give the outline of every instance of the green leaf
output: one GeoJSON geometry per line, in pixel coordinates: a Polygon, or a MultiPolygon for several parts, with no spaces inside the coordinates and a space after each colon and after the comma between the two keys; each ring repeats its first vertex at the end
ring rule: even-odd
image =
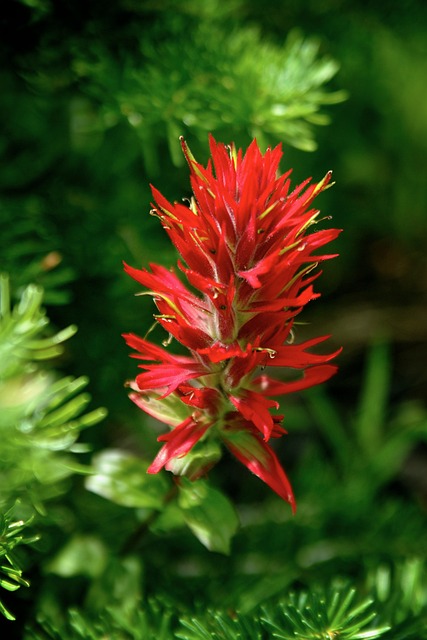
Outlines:
{"type": "Polygon", "coordinates": [[[104,569],[108,558],[108,554],[107,550],[99,538],[88,535],[75,535],[46,566],[47,571],[63,577],[69,577],[79,575],[85,575],[94,578],[101,574],[104,569]]]}
{"type": "Polygon", "coordinates": [[[170,487],[164,475],[160,474],[147,474],[148,463],[138,457],[123,451],[115,449],[110,449],[97,454],[93,459],[94,474],[86,479],[86,488],[91,491],[120,505],[128,507],[155,509],[161,510],[163,506],[165,497],[170,487]]]}
{"type": "Polygon", "coordinates": [[[10,612],[3,604],[0,600],[0,613],[7,619],[11,621],[14,621],[16,618],[10,612]]]}
{"type": "Polygon", "coordinates": [[[19,589],[20,585],[15,582],[10,581],[6,579],[0,578],[0,586],[5,589],[9,591],[15,591],[19,589]]]}
{"type": "Polygon", "coordinates": [[[216,551],[228,555],[230,551],[230,543],[239,526],[239,521],[235,509],[229,500],[221,492],[211,487],[205,480],[199,480],[192,482],[183,477],[179,486],[179,494],[178,503],[182,510],[185,522],[194,534],[205,547],[212,551],[216,551]]]}
{"type": "Polygon", "coordinates": [[[368,457],[375,457],[383,437],[382,431],[384,427],[389,392],[391,367],[389,346],[386,342],[380,341],[373,345],[368,355],[363,387],[359,405],[359,415],[355,427],[357,438],[368,457]]]}
{"type": "MultiPolygon", "coordinates": [[[[17,502],[13,507],[7,510],[4,514],[0,513],[0,557],[5,564],[0,565],[0,587],[8,591],[15,591],[22,586],[29,587],[29,582],[22,577],[22,571],[14,556],[14,550],[17,546],[25,544],[30,544],[38,539],[38,536],[25,536],[25,529],[31,524],[31,519],[27,520],[15,520],[16,512],[20,505],[17,502]]],[[[15,619],[0,600],[0,613],[11,621],[15,619]]]]}

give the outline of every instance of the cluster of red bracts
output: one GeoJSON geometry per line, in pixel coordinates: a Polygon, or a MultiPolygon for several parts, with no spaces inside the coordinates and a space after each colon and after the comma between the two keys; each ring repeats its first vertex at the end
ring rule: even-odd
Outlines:
{"type": "Polygon", "coordinates": [[[131,276],[149,290],[157,307],[156,321],[174,338],[188,349],[188,356],[177,355],[133,334],[124,336],[143,370],[131,384],[131,398],[140,408],[172,428],[158,439],[164,443],[148,471],[154,474],[163,468],[195,478],[206,472],[220,457],[222,443],[248,468],[295,508],[295,501],[289,481],[268,441],[285,433],[280,424],[283,417],[269,411],[280,408],[278,402],[270,398],[310,387],[325,381],[335,373],[336,366],[328,364],[340,351],[321,356],[308,351],[325,340],[326,336],[293,345],[293,322],[304,306],[319,295],[313,291],[313,282],[320,273],[316,268],[320,262],[335,256],[312,253],[337,237],[340,231],[335,229],[312,231],[320,211],[311,208],[313,200],[330,183],[330,173],[319,183],[309,185],[309,179],[291,191],[289,173],[277,176],[282,152],[279,146],[262,154],[254,140],[245,155],[210,138],[211,159],[206,168],[196,162],[183,141],[182,147],[190,168],[193,196],[189,205],[169,202],[153,187],[154,211],[182,258],[177,265],[192,287],[191,292],[176,274],[159,265],[151,264],[149,270],[124,267],[131,276]],[[303,375],[288,381],[273,378],[263,372],[267,366],[300,370],[303,375]]]}

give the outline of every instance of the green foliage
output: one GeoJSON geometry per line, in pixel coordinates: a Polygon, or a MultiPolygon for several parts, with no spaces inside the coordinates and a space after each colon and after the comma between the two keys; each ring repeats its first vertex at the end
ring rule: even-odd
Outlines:
{"type": "Polygon", "coordinates": [[[205,619],[201,618],[193,618],[189,620],[181,619],[182,630],[178,631],[175,637],[185,640],[208,640],[212,638],[214,640],[228,640],[246,638],[249,640],[261,640],[266,637],[264,632],[262,623],[255,618],[235,615],[231,617],[225,613],[209,611],[205,619]]]}
{"type": "MultiPolygon", "coordinates": [[[[24,532],[30,525],[30,521],[14,520],[14,511],[17,510],[13,507],[3,515],[0,512],[0,563],[0,586],[7,591],[15,591],[21,586],[29,586],[28,581],[23,578],[21,569],[17,561],[14,556],[14,549],[20,545],[25,544],[31,544],[37,540],[37,536],[29,536],[24,532]]],[[[11,612],[7,609],[0,599],[0,613],[10,620],[16,619],[11,612]]]]}
{"type": "Polygon", "coordinates": [[[372,609],[372,601],[366,600],[356,603],[354,602],[356,594],[355,589],[333,589],[328,593],[309,593],[291,594],[287,602],[276,609],[265,609],[263,621],[273,630],[273,637],[288,640],[296,639],[304,640],[321,638],[325,640],[336,638],[359,640],[363,638],[378,638],[389,630],[388,626],[380,628],[372,628],[372,622],[377,615],[372,609]]]}
{"type": "MultiPolygon", "coordinates": [[[[46,603],[42,603],[37,618],[37,624],[33,624],[27,629],[26,640],[56,639],[79,640],[97,640],[101,637],[111,637],[120,640],[169,640],[172,636],[172,613],[173,602],[165,597],[161,603],[155,599],[143,601],[141,591],[141,560],[132,555],[122,559],[105,557],[104,567],[93,578],[87,598],[85,610],[71,608],[66,613],[59,602],[52,602],[51,594],[47,594],[46,603]]],[[[61,573],[66,566],[70,575],[76,575],[84,569],[80,557],[79,546],[80,542],[84,547],[84,540],[72,542],[73,549],[69,548],[65,556],[62,552],[51,569],[61,573]]]]}
{"type": "Polygon", "coordinates": [[[387,619],[391,627],[390,632],[384,636],[385,640],[414,640],[427,637],[427,569],[425,559],[415,558],[408,558],[407,560],[390,565],[382,564],[372,570],[368,578],[368,583],[376,600],[379,604],[380,616],[382,620],[387,619]]]}
{"type": "Polygon", "coordinates": [[[71,608],[61,623],[40,615],[39,624],[28,630],[25,640],[66,638],[71,640],[83,638],[98,638],[102,634],[126,640],[154,639],[209,640],[267,640],[275,638],[286,640],[359,640],[380,638],[384,640],[424,640],[426,633],[427,602],[425,588],[425,562],[411,562],[393,568],[382,566],[370,577],[371,586],[353,587],[346,582],[332,585],[328,588],[314,587],[310,590],[290,591],[250,612],[208,609],[189,613],[178,612],[176,603],[168,596],[142,601],[132,585],[128,586],[128,600],[125,608],[112,600],[106,603],[102,598],[96,611],[85,612],[71,608]],[[416,597],[416,602],[411,601],[411,595],[416,597]]]}
{"type": "Polygon", "coordinates": [[[96,621],[76,610],[70,610],[66,620],[61,624],[49,622],[44,622],[41,630],[29,629],[23,640],[72,640],[97,640],[110,637],[119,640],[169,640],[173,637],[169,623],[170,615],[166,612],[156,610],[156,604],[154,603],[146,609],[135,611],[129,615],[125,615],[114,610],[108,610],[96,621]]]}
{"type": "Polygon", "coordinates": [[[44,215],[43,206],[39,198],[31,196],[27,198],[19,198],[17,203],[11,197],[7,198],[4,205],[0,201],[0,219],[2,223],[2,232],[0,236],[0,255],[2,255],[2,270],[13,274],[14,280],[14,293],[19,297],[28,283],[32,283],[42,288],[44,292],[43,299],[45,304],[67,304],[71,298],[69,286],[75,276],[72,268],[62,265],[63,257],[57,250],[60,243],[59,239],[54,230],[44,215]]]}
{"type": "Polygon", "coordinates": [[[202,480],[192,482],[182,477],[179,484],[179,494],[178,503],[182,511],[185,523],[202,543],[210,550],[228,554],[230,550],[230,542],[238,527],[239,523],[234,507],[228,499],[219,491],[213,488],[206,482],[202,480]]]}
{"type": "Polygon", "coordinates": [[[371,348],[368,354],[359,402],[352,420],[345,420],[337,411],[334,404],[321,389],[311,390],[307,394],[310,409],[326,443],[333,451],[333,466],[344,481],[342,488],[348,499],[355,503],[363,499],[370,504],[374,496],[389,482],[396,477],[409,454],[417,444],[427,441],[427,412],[419,403],[402,403],[395,415],[389,415],[389,403],[391,379],[390,346],[380,339],[371,348]]]}
{"type": "Polygon", "coordinates": [[[128,544],[132,546],[138,543],[138,537],[144,535],[147,529],[146,522],[153,531],[169,531],[186,525],[204,546],[210,550],[226,554],[230,552],[231,541],[238,528],[238,517],[230,501],[218,490],[213,488],[204,480],[189,481],[184,477],[176,481],[176,486],[170,487],[165,474],[147,474],[148,462],[126,452],[117,450],[104,450],[93,458],[93,472],[86,480],[85,484],[87,489],[119,505],[139,509],[142,517],[148,517],[148,521],[143,521],[142,528],[128,544]]]}
{"type": "MultiPolygon", "coordinates": [[[[204,143],[208,132],[217,131],[248,140],[255,136],[261,137],[262,144],[282,140],[295,147],[306,150],[315,150],[314,126],[329,123],[328,115],[319,112],[322,106],[345,100],[344,91],[328,91],[323,87],[338,71],[338,64],[327,56],[319,57],[319,42],[292,32],[283,46],[278,46],[261,37],[256,29],[237,25],[229,16],[213,19],[211,14],[196,19],[188,16],[184,5],[177,4],[175,13],[160,8],[152,14],[152,29],[134,32],[134,47],[118,57],[108,42],[93,41],[85,42],[71,35],[71,56],[68,69],[57,70],[65,83],[78,83],[81,91],[70,100],[71,143],[79,151],[95,150],[109,129],[125,122],[136,132],[148,175],[159,175],[162,159],[159,154],[167,144],[173,163],[179,165],[183,162],[178,140],[180,134],[191,135],[204,143]]],[[[26,69],[26,81],[40,91],[53,90],[57,78],[53,70],[42,60],[42,69],[26,69]]]]}
{"type": "Polygon", "coordinates": [[[23,291],[20,303],[11,309],[9,286],[9,279],[7,275],[0,274],[0,288],[1,352],[2,356],[0,374],[2,380],[6,380],[22,372],[30,370],[33,366],[33,361],[48,359],[58,356],[62,353],[61,343],[75,333],[75,328],[72,326],[54,336],[44,339],[39,337],[41,333],[49,322],[41,305],[43,297],[43,290],[36,286],[30,285],[23,291]]]}
{"type": "Polygon", "coordinates": [[[135,455],[119,450],[104,450],[93,457],[92,462],[92,474],[87,479],[85,484],[87,489],[110,500],[119,505],[129,507],[161,510],[164,505],[165,498],[169,490],[169,485],[164,475],[160,474],[150,475],[146,473],[148,463],[135,455]]]}
{"type": "Polygon", "coordinates": [[[43,501],[62,491],[61,481],[74,472],[85,469],[75,462],[72,454],[85,449],[75,443],[81,430],[96,423],[106,415],[103,409],[83,413],[90,401],[90,395],[81,392],[87,384],[87,378],[59,378],[51,371],[42,368],[38,363],[55,358],[63,353],[63,342],[75,333],[76,329],[72,326],[53,334],[46,333],[49,321],[42,307],[43,290],[31,284],[23,292],[20,301],[11,309],[8,278],[3,274],[0,279],[0,425],[2,436],[2,457],[0,465],[1,488],[0,493],[0,505],[9,504],[19,498],[44,513],[43,501]]]}
{"type": "Polygon", "coordinates": [[[158,173],[160,164],[158,153],[160,139],[166,137],[173,162],[180,165],[184,162],[178,140],[180,134],[192,133],[196,135],[202,144],[209,132],[214,131],[246,139],[257,137],[262,145],[281,140],[300,149],[312,150],[316,148],[313,126],[329,122],[327,115],[318,113],[322,105],[342,101],[345,97],[343,92],[328,92],[322,87],[338,71],[338,65],[329,58],[319,58],[319,45],[292,32],[284,46],[280,48],[262,40],[255,29],[234,29],[225,35],[222,26],[202,23],[193,27],[190,39],[187,33],[173,28],[167,38],[161,43],[146,41],[141,45],[146,62],[141,70],[131,69],[125,80],[128,84],[128,90],[115,90],[105,78],[104,87],[119,98],[118,111],[125,115],[140,137],[144,157],[149,174],[158,173]]]}
{"type": "Polygon", "coordinates": [[[211,638],[218,640],[232,640],[245,637],[249,640],[261,640],[265,638],[278,638],[284,640],[328,640],[336,638],[359,640],[363,638],[380,638],[390,627],[372,628],[372,622],[376,615],[372,608],[372,601],[368,600],[355,603],[355,590],[343,587],[338,589],[332,589],[327,593],[315,591],[311,592],[290,593],[287,599],[264,607],[251,616],[235,614],[231,616],[216,612],[210,612],[204,621],[194,618],[190,621],[183,619],[181,623],[185,630],[178,633],[177,637],[183,640],[207,640],[211,638]]]}
{"type": "MultiPolygon", "coordinates": [[[[64,492],[63,480],[76,471],[85,471],[84,467],[75,462],[73,454],[86,449],[76,442],[81,430],[96,423],[106,415],[102,409],[83,414],[90,400],[89,395],[80,393],[87,384],[86,378],[59,378],[50,371],[41,368],[41,363],[56,358],[63,353],[63,342],[75,333],[74,326],[53,334],[47,332],[49,321],[42,307],[43,290],[33,284],[25,288],[18,303],[11,307],[9,280],[5,274],[0,274],[0,426],[2,449],[0,464],[0,508],[5,515],[1,515],[0,556],[7,563],[0,567],[5,577],[0,580],[0,586],[11,591],[22,585],[28,586],[28,581],[23,578],[19,563],[14,556],[14,547],[36,541],[38,536],[24,534],[32,519],[27,517],[35,510],[46,515],[45,501],[64,492]]],[[[0,610],[8,619],[15,619],[4,605],[0,604],[0,610]]]]}

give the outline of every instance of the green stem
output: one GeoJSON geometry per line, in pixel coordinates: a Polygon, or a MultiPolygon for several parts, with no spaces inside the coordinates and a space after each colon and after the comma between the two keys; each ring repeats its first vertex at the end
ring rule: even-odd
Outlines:
{"type": "Polygon", "coordinates": [[[120,555],[124,556],[137,550],[148,533],[151,527],[162,513],[164,508],[175,498],[178,492],[178,484],[174,484],[174,485],[165,496],[161,509],[152,510],[147,517],[127,539],[121,548],[120,555]]]}

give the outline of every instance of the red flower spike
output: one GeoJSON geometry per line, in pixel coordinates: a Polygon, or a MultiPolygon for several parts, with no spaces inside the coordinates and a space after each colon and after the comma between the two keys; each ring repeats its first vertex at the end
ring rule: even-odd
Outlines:
{"type": "Polygon", "coordinates": [[[326,381],[336,372],[337,366],[328,363],[340,353],[340,349],[324,356],[310,351],[328,337],[315,338],[293,345],[294,320],[308,303],[320,296],[312,286],[319,274],[318,265],[336,254],[316,252],[339,235],[338,229],[311,230],[319,221],[319,211],[312,208],[313,200],[331,184],[330,172],[317,184],[308,179],[294,189],[290,187],[290,171],[280,176],[278,172],[282,152],[280,145],[262,154],[255,140],[244,153],[217,142],[210,136],[211,159],[205,167],[197,163],[183,139],[181,144],[190,169],[193,196],[189,205],[170,202],[153,186],[154,211],[181,256],[177,266],[188,282],[189,289],[174,272],[153,263],[148,270],[125,266],[126,272],[147,289],[143,294],[152,296],[158,311],[154,317],[167,332],[187,349],[187,355],[176,355],[132,334],[124,336],[143,370],[131,384],[131,399],[142,409],[171,427],[171,431],[159,438],[164,444],[148,470],[156,474],[163,466],[175,473],[187,473],[194,477],[203,472],[219,457],[216,453],[203,463],[204,454],[222,443],[247,467],[295,509],[295,502],[289,481],[268,441],[286,433],[279,423],[283,417],[269,412],[280,405],[270,397],[298,391],[326,381]],[[279,380],[258,371],[272,366],[301,371],[298,377],[279,380]]]}

